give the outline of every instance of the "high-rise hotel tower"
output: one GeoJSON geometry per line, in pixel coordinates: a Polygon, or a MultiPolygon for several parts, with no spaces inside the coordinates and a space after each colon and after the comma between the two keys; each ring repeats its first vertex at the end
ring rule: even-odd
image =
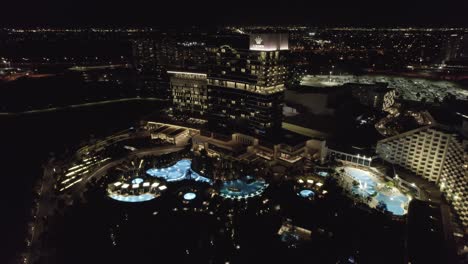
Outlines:
{"type": "Polygon", "coordinates": [[[282,109],[284,97],[286,70],[284,62],[284,54],[288,49],[288,34],[255,34],[217,35],[212,37],[207,46],[209,65],[207,77],[208,101],[208,118],[210,130],[220,133],[242,132],[262,138],[271,139],[278,135],[281,129],[282,119],[282,109]]]}

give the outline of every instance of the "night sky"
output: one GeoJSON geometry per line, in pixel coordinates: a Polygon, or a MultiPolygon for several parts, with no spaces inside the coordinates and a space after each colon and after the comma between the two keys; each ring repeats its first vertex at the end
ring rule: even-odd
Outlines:
{"type": "Polygon", "coordinates": [[[115,1],[101,0],[64,0],[60,1],[52,0],[24,0],[20,1],[3,1],[1,5],[0,26],[141,26],[167,26],[249,24],[262,25],[267,24],[278,25],[303,24],[321,26],[336,26],[343,25],[366,26],[426,26],[430,27],[453,26],[468,26],[468,0],[444,0],[370,1],[350,0],[346,1],[326,0],[277,0],[263,1],[247,0],[201,1],[169,0],[165,1],[157,0],[144,1],[140,0],[115,1]]]}

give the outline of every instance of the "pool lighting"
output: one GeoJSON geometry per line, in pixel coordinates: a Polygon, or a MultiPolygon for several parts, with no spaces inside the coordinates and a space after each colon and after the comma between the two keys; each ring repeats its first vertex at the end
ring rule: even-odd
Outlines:
{"type": "Polygon", "coordinates": [[[143,182],[144,180],[141,178],[136,178],[132,180],[131,183],[134,184],[139,184],[143,182]]]}
{"type": "Polygon", "coordinates": [[[239,200],[243,198],[248,198],[256,196],[262,194],[265,189],[268,185],[265,181],[261,179],[250,182],[240,179],[236,179],[238,180],[225,181],[222,186],[220,190],[220,196],[226,198],[239,200]]]}
{"type": "Polygon", "coordinates": [[[316,194],[311,190],[305,189],[303,191],[302,189],[299,193],[299,194],[301,197],[306,198],[312,197],[316,194]]]}
{"type": "Polygon", "coordinates": [[[191,169],[191,160],[185,159],[181,159],[173,165],[169,167],[158,169],[160,168],[152,168],[146,171],[146,173],[153,177],[161,178],[169,182],[178,181],[186,179],[190,179],[203,182],[211,183],[211,180],[207,178],[200,175],[191,169]],[[188,178],[190,174],[192,177],[188,178]]]}
{"type": "Polygon", "coordinates": [[[351,167],[344,167],[347,176],[353,180],[358,182],[359,184],[355,186],[350,187],[353,193],[357,194],[363,197],[369,197],[375,194],[377,194],[373,200],[377,200],[378,202],[382,202],[386,204],[388,209],[392,214],[397,215],[402,215],[406,214],[404,207],[408,204],[409,200],[408,196],[403,194],[396,189],[391,188],[393,194],[387,194],[383,192],[378,191],[379,187],[382,183],[373,173],[368,170],[351,167]]]}
{"type": "Polygon", "coordinates": [[[196,198],[196,194],[192,192],[187,192],[189,193],[185,193],[183,196],[184,199],[187,200],[192,200],[196,198]]]}
{"type": "Polygon", "coordinates": [[[146,193],[145,194],[137,195],[128,195],[114,194],[110,194],[109,197],[115,200],[117,200],[123,202],[139,202],[148,201],[153,199],[156,197],[152,194],[146,193]]]}

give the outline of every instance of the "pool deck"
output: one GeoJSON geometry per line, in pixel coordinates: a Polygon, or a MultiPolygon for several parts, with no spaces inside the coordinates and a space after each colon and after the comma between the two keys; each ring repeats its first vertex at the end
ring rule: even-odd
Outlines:
{"type": "Polygon", "coordinates": [[[385,185],[385,180],[375,174],[373,171],[366,168],[352,167],[346,166],[344,167],[338,167],[337,169],[338,173],[343,168],[347,177],[343,177],[344,181],[346,182],[347,188],[351,188],[352,192],[364,197],[372,196],[377,193],[368,204],[371,207],[376,207],[379,202],[383,202],[387,205],[387,210],[396,215],[404,215],[408,211],[404,208],[410,200],[408,197],[395,187],[387,189],[381,185],[385,185]],[[357,187],[352,185],[354,181],[359,181],[359,186],[357,187]]]}
{"type": "Polygon", "coordinates": [[[224,182],[219,192],[221,197],[232,199],[243,199],[261,195],[268,185],[264,180],[256,180],[250,183],[243,179],[238,179],[224,182]]]}
{"type": "Polygon", "coordinates": [[[151,168],[146,171],[147,174],[153,177],[161,178],[169,182],[173,182],[182,180],[187,179],[191,179],[197,181],[210,183],[211,185],[212,181],[208,178],[204,177],[191,169],[191,160],[187,159],[181,159],[171,166],[163,168],[151,168]]]}

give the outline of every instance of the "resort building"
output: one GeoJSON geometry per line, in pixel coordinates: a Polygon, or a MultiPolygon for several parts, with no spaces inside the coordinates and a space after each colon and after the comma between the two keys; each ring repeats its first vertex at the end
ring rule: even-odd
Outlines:
{"type": "Polygon", "coordinates": [[[225,136],[210,132],[202,131],[199,135],[195,135],[192,139],[192,143],[194,151],[206,150],[209,155],[227,155],[242,160],[251,161],[257,159],[262,159],[274,162],[279,162],[285,165],[291,165],[306,159],[312,160],[321,163],[325,160],[327,149],[325,140],[313,139],[295,134],[285,134],[282,143],[275,144],[270,143],[254,137],[245,134],[235,133],[230,136],[225,136]]]}
{"type": "Polygon", "coordinates": [[[332,159],[353,163],[358,165],[370,167],[373,159],[377,157],[370,155],[367,156],[363,154],[360,154],[342,151],[329,148],[327,153],[328,159],[332,159]]]}
{"type": "Polygon", "coordinates": [[[468,227],[468,170],[468,157],[467,153],[468,141],[465,140],[462,135],[439,125],[430,125],[416,129],[391,137],[379,141],[377,147],[377,152],[385,161],[402,166],[429,181],[437,184],[446,197],[452,204],[464,225],[468,227]]]}
{"type": "Polygon", "coordinates": [[[286,102],[300,105],[304,107],[310,112],[317,115],[335,115],[336,111],[345,103],[349,102],[351,98],[363,105],[379,111],[386,110],[393,106],[395,102],[396,90],[388,87],[389,84],[385,82],[378,82],[362,83],[357,81],[360,79],[351,79],[340,82],[335,82],[332,78],[326,79],[322,76],[305,75],[301,80],[298,85],[294,85],[285,92],[285,98],[286,102]]]}
{"type": "Polygon", "coordinates": [[[197,131],[189,128],[184,127],[153,122],[147,122],[147,128],[149,131],[151,139],[159,139],[175,145],[181,144],[187,141],[190,134],[193,133],[197,133],[197,131]]]}
{"type": "Polygon", "coordinates": [[[189,72],[181,71],[168,71],[170,78],[170,83],[173,107],[174,112],[187,115],[198,118],[206,118],[208,105],[207,84],[207,77],[206,73],[189,72]]]}

